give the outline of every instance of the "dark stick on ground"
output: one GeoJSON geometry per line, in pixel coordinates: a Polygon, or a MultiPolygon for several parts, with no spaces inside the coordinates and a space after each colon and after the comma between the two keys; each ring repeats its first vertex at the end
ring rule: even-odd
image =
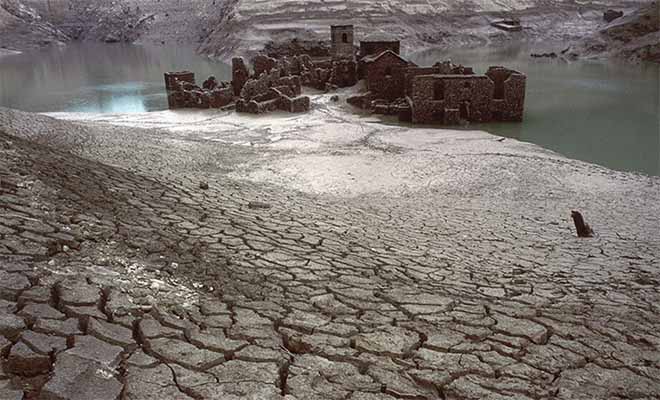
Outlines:
{"type": "Polygon", "coordinates": [[[589,237],[593,237],[594,233],[590,226],[586,223],[581,213],[577,211],[572,211],[572,217],[577,231],[578,237],[582,237],[584,238],[589,237]]]}

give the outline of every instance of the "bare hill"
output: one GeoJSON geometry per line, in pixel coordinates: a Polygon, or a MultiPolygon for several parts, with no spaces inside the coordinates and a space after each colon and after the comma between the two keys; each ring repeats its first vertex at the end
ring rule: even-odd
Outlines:
{"type": "Polygon", "coordinates": [[[634,61],[645,61],[660,62],[660,5],[657,1],[636,11],[628,13],[621,18],[617,19],[606,25],[577,43],[572,50],[575,55],[585,57],[613,57],[626,59],[634,61]]]}
{"type": "Polygon", "coordinates": [[[268,46],[288,45],[296,37],[305,47],[326,46],[318,42],[327,40],[330,24],[351,23],[357,25],[357,39],[374,32],[384,32],[403,39],[404,51],[433,46],[481,46],[513,40],[527,40],[535,42],[567,42],[582,39],[601,29],[603,11],[612,7],[632,10],[646,4],[650,0],[599,0],[586,2],[577,0],[322,0],[307,1],[287,0],[119,0],[112,1],[93,0],[0,0],[0,46],[16,49],[30,48],[59,41],[73,40],[158,43],[163,45],[186,44],[197,47],[201,53],[221,58],[229,58],[235,54],[250,55],[268,46]],[[502,18],[519,19],[524,27],[523,32],[505,32],[490,26],[490,22],[502,18]]]}
{"type": "Polygon", "coordinates": [[[593,32],[602,20],[602,14],[608,7],[637,6],[644,1],[605,0],[586,2],[571,0],[411,0],[395,0],[373,1],[362,0],[301,2],[292,0],[232,0],[224,19],[211,33],[201,47],[202,52],[218,56],[234,53],[252,52],[260,49],[268,42],[285,42],[299,36],[310,42],[324,40],[328,37],[329,25],[336,23],[354,23],[358,28],[358,38],[374,32],[386,32],[405,40],[404,47],[408,50],[429,45],[445,45],[449,46],[482,45],[510,40],[542,40],[565,41],[581,38],[593,32]],[[506,33],[490,26],[490,22],[500,18],[520,19],[524,27],[522,32],[506,33]]]}

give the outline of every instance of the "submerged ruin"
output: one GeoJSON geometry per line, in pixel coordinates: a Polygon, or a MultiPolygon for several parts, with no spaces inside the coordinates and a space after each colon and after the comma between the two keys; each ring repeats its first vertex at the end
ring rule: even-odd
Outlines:
{"type": "Polygon", "coordinates": [[[238,112],[259,114],[277,110],[292,112],[307,112],[311,106],[311,99],[301,93],[304,86],[327,92],[338,88],[354,86],[363,79],[367,90],[347,99],[348,104],[379,114],[398,116],[400,121],[422,124],[456,125],[466,121],[478,123],[496,121],[521,122],[523,118],[526,86],[526,76],[518,71],[495,65],[482,75],[477,75],[472,68],[454,64],[450,61],[439,62],[431,66],[419,66],[400,55],[400,40],[382,34],[366,36],[357,48],[354,43],[355,33],[353,25],[331,26],[331,57],[313,57],[307,54],[289,55],[277,58],[261,55],[253,59],[252,73],[241,57],[232,59],[232,82],[219,82],[211,76],[201,87],[196,85],[194,74],[190,72],[173,72],[165,74],[169,108],[234,108],[238,112]]]}

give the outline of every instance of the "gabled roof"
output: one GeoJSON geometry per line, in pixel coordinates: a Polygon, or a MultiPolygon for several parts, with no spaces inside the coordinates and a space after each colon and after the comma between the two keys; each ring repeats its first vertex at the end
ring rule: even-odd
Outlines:
{"type": "Polygon", "coordinates": [[[372,55],[366,56],[361,60],[365,63],[371,63],[376,61],[382,57],[388,54],[392,55],[399,59],[405,63],[407,64],[411,64],[410,62],[398,54],[391,50],[386,50],[377,55],[372,55]]]}

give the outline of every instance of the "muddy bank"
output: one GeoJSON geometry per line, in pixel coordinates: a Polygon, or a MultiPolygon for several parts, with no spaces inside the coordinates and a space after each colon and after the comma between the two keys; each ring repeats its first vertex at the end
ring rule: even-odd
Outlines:
{"type": "MultiPolygon", "coordinates": [[[[4,301],[0,316],[14,324],[8,334],[21,341],[5,342],[11,361],[0,382],[14,396],[56,393],[62,399],[76,398],[74,388],[57,384],[65,377],[80,376],[76,382],[99,379],[95,362],[98,348],[122,360],[103,365],[104,398],[149,398],[154,389],[167,397],[204,399],[249,397],[288,400],[332,398],[393,400],[401,396],[426,400],[507,397],[524,399],[555,398],[659,397],[660,383],[655,363],[660,350],[658,313],[660,182],[657,178],[618,172],[565,158],[532,145],[476,132],[389,127],[351,115],[321,96],[313,113],[297,116],[277,114],[267,119],[214,112],[167,112],[136,115],[57,115],[77,123],[0,108],[0,128],[12,121],[12,134],[0,133],[0,287],[15,300],[4,301]],[[74,332],[73,350],[62,337],[57,351],[45,356],[24,343],[40,343],[21,318],[56,318],[86,321],[85,332],[74,332]],[[598,235],[591,239],[577,239],[569,216],[572,209],[581,210],[598,235]],[[36,384],[22,386],[26,354],[39,359],[36,384]],[[38,126],[53,132],[56,142],[35,143],[22,132],[38,126]],[[65,361],[72,353],[84,360],[75,367],[65,361]],[[36,301],[52,302],[52,307],[31,304],[36,301]]],[[[63,331],[38,321],[34,329],[49,335],[63,331]]]]}
{"type": "Polygon", "coordinates": [[[479,131],[459,131],[382,125],[379,120],[352,114],[342,105],[330,101],[330,95],[313,95],[313,111],[301,115],[275,114],[266,118],[225,112],[169,111],[134,115],[52,114],[58,118],[75,120],[101,127],[116,126],[158,132],[177,149],[183,144],[193,155],[197,149],[202,149],[198,160],[188,160],[204,164],[208,148],[229,145],[243,153],[259,155],[242,158],[230,168],[229,176],[233,179],[277,186],[316,195],[327,195],[351,198],[390,196],[397,198],[413,197],[424,203],[438,196],[450,198],[465,206],[493,208],[511,212],[520,207],[526,208],[538,202],[557,202],[567,209],[587,198],[600,203],[596,198],[606,192],[617,192],[631,183],[644,193],[639,199],[653,209],[651,198],[659,199],[658,178],[612,171],[602,167],[566,158],[532,144],[501,138],[479,131]]]}

